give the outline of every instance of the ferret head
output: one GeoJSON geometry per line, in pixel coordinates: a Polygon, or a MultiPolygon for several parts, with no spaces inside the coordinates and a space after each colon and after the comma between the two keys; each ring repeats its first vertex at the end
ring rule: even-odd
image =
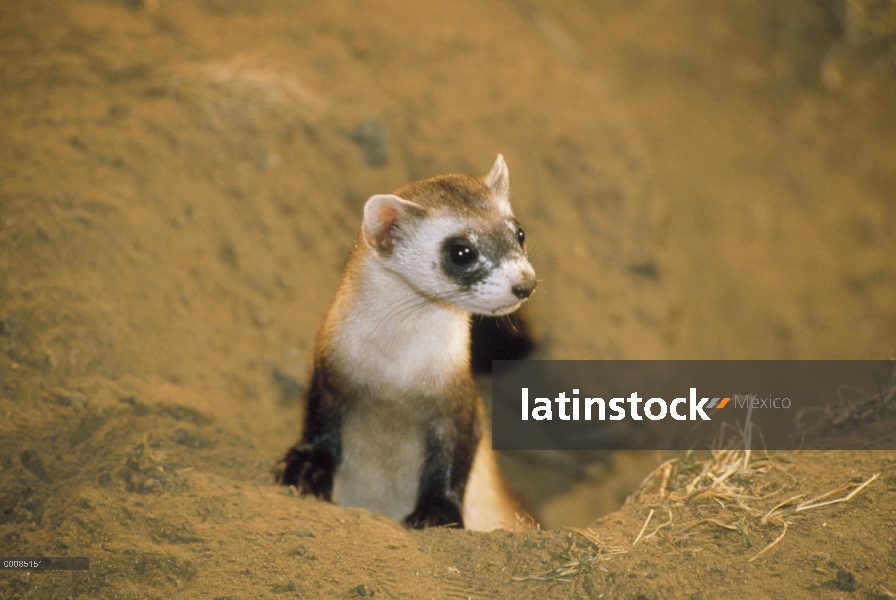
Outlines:
{"type": "Polygon", "coordinates": [[[500,154],[490,173],[482,180],[467,175],[445,175],[410,184],[389,195],[375,195],[367,201],[364,212],[363,239],[371,250],[371,257],[399,277],[418,293],[432,301],[454,305],[464,311],[487,315],[504,315],[513,311],[532,294],[536,286],[535,273],[525,254],[525,236],[510,207],[508,169],[500,154]]]}

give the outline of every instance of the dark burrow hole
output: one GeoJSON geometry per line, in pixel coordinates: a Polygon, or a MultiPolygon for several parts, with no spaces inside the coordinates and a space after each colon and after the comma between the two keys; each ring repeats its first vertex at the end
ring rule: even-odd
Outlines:
{"type": "Polygon", "coordinates": [[[474,316],[471,331],[471,360],[473,373],[492,373],[492,360],[521,360],[531,353],[535,346],[530,327],[522,313],[517,312],[511,315],[499,317],[474,316]]]}

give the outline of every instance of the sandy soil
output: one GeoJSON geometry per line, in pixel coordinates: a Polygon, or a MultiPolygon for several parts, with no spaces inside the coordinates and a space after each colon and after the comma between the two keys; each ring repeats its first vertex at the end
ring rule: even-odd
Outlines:
{"type": "Polygon", "coordinates": [[[839,27],[837,7],[803,2],[771,7],[742,1],[486,2],[297,3],[284,0],[102,1],[45,2],[7,0],[0,10],[0,555],[90,556],[89,572],[0,572],[2,598],[314,598],[318,597],[655,598],[892,598],[896,591],[896,454],[892,451],[803,453],[754,463],[728,496],[719,491],[681,495],[701,466],[687,460],[619,507],[658,461],[657,456],[542,453],[501,456],[506,471],[543,527],[488,534],[446,530],[408,531],[386,519],[296,496],[274,484],[269,471],[298,434],[306,364],[316,331],[334,292],[367,197],[426,176],[455,171],[483,174],[500,151],[510,166],[514,207],[528,234],[541,283],[524,314],[542,358],[886,358],[896,351],[896,44],[858,44],[839,27]],[[785,499],[841,498],[877,475],[849,501],[770,517],[785,499]]]}

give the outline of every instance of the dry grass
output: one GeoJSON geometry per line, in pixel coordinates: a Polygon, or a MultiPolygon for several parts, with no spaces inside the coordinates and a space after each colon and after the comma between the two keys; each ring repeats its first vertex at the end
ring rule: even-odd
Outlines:
{"type": "Polygon", "coordinates": [[[690,529],[707,525],[740,532],[749,551],[753,546],[751,535],[770,526],[780,527],[780,533],[746,561],[753,562],[773,548],[784,538],[793,522],[792,517],[798,513],[850,501],[878,478],[880,474],[874,474],[861,481],[845,483],[818,496],[799,491],[800,481],[788,472],[793,459],[764,453],[760,454],[746,450],[715,450],[701,460],[691,451],[683,457],[666,460],[644,479],[638,491],[629,498],[626,504],[639,504],[651,508],[637,534],[628,546],[611,545],[603,541],[594,529],[573,528],[569,530],[589,542],[589,548],[579,548],[574,541],[566,561],[545,572],[512,578],[516,580],[563,581],[595,568],[596,563],[608,561],[614,556],[631,552],[640,543],[658,535],[662,529],[671,528],[668,534],[674,537],[684,537],[690,529]],[[718,516],[676,523],[686,507],[695,503],[718,507],[718,516]],[[666,515],[663,523],[650,527],[660,510],[666,515]]]}
{"type": "Polygon", "coordinates": [[[572,528],[571,531],[585,538],[590,544],[590,548],[579,548],[574,540],[566,561],[547,571],[536,574],[511,577],[515,581],[565,581],[581,573],[592,570],[596,563],[610,560],[614,555],[624,554],[630,551],[626,548],[605,544],[592,529],[584,529],[572,528]]]}
{"type": "Polygon", "coordinates": [[[752,546],[748,532],[756,526],[773,524],[781,527],[781,533],[747,561],[752,562],[779,543],[792,523],[788,517],[800,512],[849,501],[880,476],[876,474],[858,483],[848,482],[823,494],[807,499],[808,493],[797,491],[799,482],[791,476],[789,484],[776,484],[771,482],[781,479],[767,476],[774,470],[789,475],[786,466],[792,462],[790,458],[765,454],[757,457],[750,450],[713,450],[708,459],[694,462],[689,460],[693,455],[667,460],[645,479],[640,489],[628,502],[660,505],[668,511],[672,521],[673,507],[700,500],[716,504],[727,518],[706,518],[683,524],[679,531],[706,524],[741,532],[748,548],[752,546]],[[839,493],[846,493],[842,497],[828,499],[839,493]]]}
{"type": "Polygon", "coordinates": [[[816,435],[849,422],[863,422],[883,417],[896,415],[896,369],[895,367],[890,382],[884,387],[879,387],[877,391],[870,393],[863,389],[851,386],[842,386],[838,388],[838,402],[821,407],[813,407],[800,410],[797,414],[795,420],[796,432],[806,437],[816,435]]]}

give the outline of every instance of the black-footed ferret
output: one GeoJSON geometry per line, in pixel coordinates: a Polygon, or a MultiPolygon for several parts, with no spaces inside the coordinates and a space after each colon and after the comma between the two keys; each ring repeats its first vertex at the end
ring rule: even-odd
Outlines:
{"type": "Polygon", "coordinates": [[[487,530],[514,525],[518,505],[506,491],[495,461],[470,365],[470,314],[505,315],[517,309],[536,287],[535,273],[524,252],[524,234],[510,209],[508,169],[500,154],[484,181],[467,175],[445,175],[406,185],[393,194],[372,196],[365,205],[362,232],[351,253],[346,272],[318,337],[308,391],[302,440],[286,453],[279,481],[343,506],[362,507],[414,527],[453,526],[487,530]]]}

